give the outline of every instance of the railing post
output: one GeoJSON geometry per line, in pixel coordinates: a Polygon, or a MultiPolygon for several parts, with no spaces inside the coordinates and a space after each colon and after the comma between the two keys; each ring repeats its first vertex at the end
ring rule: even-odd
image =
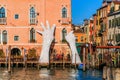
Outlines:
{"type": "Polygon", "coordinates": [[[0,18],[0,24],[5,25],[6,23],[6,18],[4,17],[5,18],[0,18]]]}
{"type": "Polygon", "coordinates": [[[64,60],[64,56],[62,56],[62,57],[63,69],[65,68],[64,65],[65,65],[64,60]]]}

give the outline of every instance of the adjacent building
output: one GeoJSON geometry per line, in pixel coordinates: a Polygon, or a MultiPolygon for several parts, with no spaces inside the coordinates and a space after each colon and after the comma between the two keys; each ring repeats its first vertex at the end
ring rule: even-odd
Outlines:
{"type": "Polygon", "coordinates": [[[97,35],[97,41],[98,39],[97,45],[102,46],[100,45],[104,45],[104,47],[107,43],[107,34],[108,24],[107,26],[108,17],[107,16],[110,11],[110,5],[111,1],[104,0],[101,8],[100,7],[97,11],[96,17],[97,17],[95,21],[96,21],[96,25],[95,23],[96,28],[97,32],[96,30],[97,34],[96,37],[97,35]]]}
{"type": "Polygon", "coordinates": [[[108,26],[109,24],[108,29],[108,37],[107,37],[109,42],[110,42],[114,45],[119,45],[120,43],[120,1],[113,1],[112,3],[111,1],[110,12],[108,15],[108,26]]]}

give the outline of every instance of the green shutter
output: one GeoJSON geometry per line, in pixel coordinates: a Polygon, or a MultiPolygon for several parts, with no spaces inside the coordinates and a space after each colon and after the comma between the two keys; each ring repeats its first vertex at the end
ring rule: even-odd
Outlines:
{"type": "Polygon", "coordinates": [[[120,16],[118,19],[118,28],[120,28],[120,16]]]}
{"type": "Polygon", "coordinates": [[[101,24],[101,30],[103,33],[103,24],[101,24]]]}
{"type": "Polygon", "coordinates": [[[118,35],[118,43],[120,40],[120,32],[118,35]]]}
{"type": "Polygon", "coordinates": [[[114,27],[114,19],[112,19],[112,27],[114,27]]]}
{"type": "Polygon", "coordinates": [[[116,42],[118,42],[118,34],[115,35],[116,39],[116,42]]]}
{"type": "Polygon", "coordinates": [[[111,26],[111,20],[109,20],[109,29],[111,26]]]}

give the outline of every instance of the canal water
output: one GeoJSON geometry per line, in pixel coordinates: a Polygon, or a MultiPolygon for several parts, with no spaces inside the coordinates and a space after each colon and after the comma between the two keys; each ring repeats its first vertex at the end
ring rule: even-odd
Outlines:
{"type": "Polygon", "coordinates": [[[102,80],[102,72],[97,70],[88,70],[84,72],[80,70],[70,69],[63,69],[65,70],[58,69],[48,70],[45,68],[40,69],[42,70],[32,69],[16,68],[12,69],[12,70],[11,74],[6,71],[8,70],[4,69],[0,69],[0,80],[102,80]]]}

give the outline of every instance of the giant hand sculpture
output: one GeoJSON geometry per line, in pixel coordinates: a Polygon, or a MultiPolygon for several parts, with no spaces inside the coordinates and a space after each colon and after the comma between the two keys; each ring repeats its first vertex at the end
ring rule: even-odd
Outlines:
{"type": "Polygon", "coordinates": [[[43,32],[36,30],[36,32],[37,32],[43,36],[43,44],[40,57],[39,60],[40,63],[49,63],[49,52],[50,46],[52,42],[54,39],[54,35],[55,25],[51,26],[53,27],[51,29],[47,20],[46,23],[46,25],[47,27],[44,26],[42,22],[41,24],[41,28],[42,27],[44,31],[43,32]]]}
{"type": "Polygon", "coordinates": [[[73,33],[73,31],[70,31],[72,32],[68,33],[66,37],[65,37],[70,46],[72,54],[72,63],[80,64],[81,62],[80,58],[77,51],[75,43],[75,37],[73,33]]]}

